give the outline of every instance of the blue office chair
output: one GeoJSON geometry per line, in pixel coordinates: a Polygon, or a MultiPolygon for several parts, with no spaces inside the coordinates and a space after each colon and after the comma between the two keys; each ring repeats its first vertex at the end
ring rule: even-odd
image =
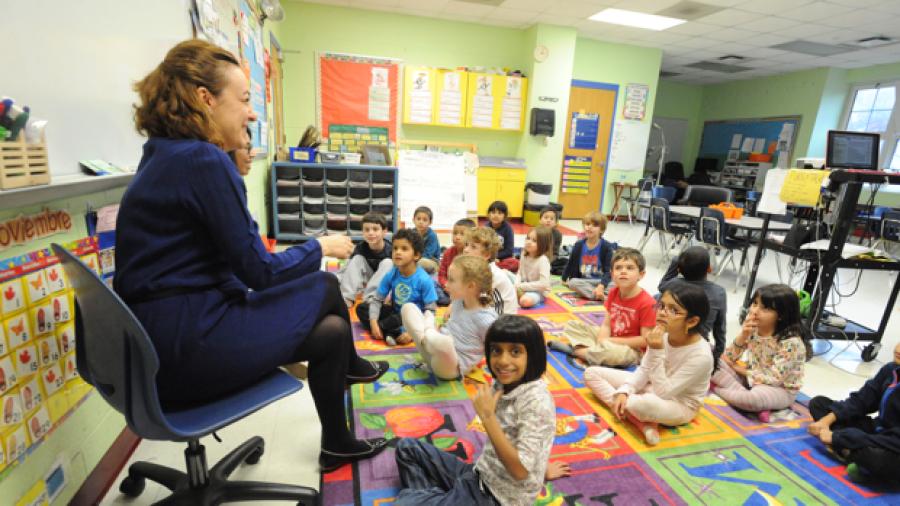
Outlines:
{"type": "Polygon", "coordinates": [[[735,283],[735,292],[743,272],[738,272],[734,260],[734,250],[741,251],[748,246],[743,242],[728,238],[728,225],[722,212],[717,209],[701,208],[696,230],[696,239],[709,247],[712,247],[715,251],[711,258],[717,258],[720,250],[725,250],[725,255],[719,262],[715,277],[719,277],[729,262],[738,274],[735,283]]]}
{"type": "Polygon", "coordinates": [[[159,367],[158,356],[150,339],[139,322],[121,299],[88,268],[69,252],[57,244],[52,244],[52,250],[59,259],[75,292],[76,304],[76,365],[81,377],[96,388],[107,403],[124,415],[129,428],[142,438],[189,443],[185,455],[187,473],[148,462],[135,462],[118,489],[125,495],[135,497],[142,493],[147,478],[172,490],[173,494],[158,504],[215,505],[228,501],[299,500],[298,504],[317,504],[318,493],[312,488],[261,482],[228,482],[227,478],[241,462],[256,464],[265,451],[262,437],[255,436],[233,450],[211,469],[207,468],[205,450],[198,440],[301,388],[301,383],[278,369],[245,389],[207,403],[175,408],[164,408],[158,397],[155,380],[159,367]]]}

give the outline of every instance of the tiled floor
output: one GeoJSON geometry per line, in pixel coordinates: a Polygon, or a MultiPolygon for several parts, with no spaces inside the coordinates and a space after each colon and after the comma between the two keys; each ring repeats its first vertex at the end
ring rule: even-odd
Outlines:
{"type": "MultiPolygon", "coordinates": [[[[280,401],[221,431],[222,445],[210,437],[204,440],[210,465],[234,447],[253,435],[261,435],[267,442],[266,452],[258,465],[241,467],[232,475],[237,479],[272,481],[318,487],[317,460],[320,428],[308,389],[280,401]]],[[[832,341],[830,350],[807,363],[804,393],[810,395],[824,394],[841,398],[856,389],[887,360],[891,360],[893,347],[900,341],[900,320],[892,318],[888,325],[878,362],[865,363],[860,360],[860,347],[854,342],[832,341]]],[[[837,312],[868,325],[877,327],[895,275],[870,271],[863,273],[855,294],[842,300],[837,307],[837,312]]],[[[165,442],[143,441],[134,453],[132,460],[146,460],[183,469],[183,445],[165,442]]],[[[740,328],[737,316],[747,287],[741,286],[735,294],[733,273],[726,271],[719,281],[727,291],[729,308],[728,322],[729,340],[740,328]]],[[[654,237],[644,250],[648,266],[642,286],[653,293],[664,271],[658,244],[654,237]]],[[[165,496],[166,492],[162,487],[148,482],[145,493],[136,500],[128,500],[118,494],[117,486],[123,474],[101,504],[149,504],[165,496]]],[[[788,258],[770,252],[764,259],[759,271],[757,285],[779,282],[779,270],[786,274],[788,258]]],[[[605,236],[624,246],[636,246],[643,232],[643,226],[611,222],[605,236]]],[[[839,293],[850,294],[857,283],[857,271],[841,271],[839,275],[839,293]]],[[[563,225],[576,230],[581,230],[580,221],[566,220],[563,225]]],[[[449,244],[449,234],[439,234],[442,244],[449,244]]],[[[828,350],[829,342],[818,342],[817,348],[828,350]]],[[[522,246],[525,236],[516,236],[516,246],[522,246]]],[[[575,237],[563,237],[563,244],[574,243],[575,237]]],[[[794,287],[803,282],[800,278],[795,280],[794,287]]]]}

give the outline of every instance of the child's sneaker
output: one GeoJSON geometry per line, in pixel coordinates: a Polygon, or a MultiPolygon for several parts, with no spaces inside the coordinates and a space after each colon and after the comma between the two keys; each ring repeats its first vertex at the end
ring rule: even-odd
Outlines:
{"type": "Polygon", "coordinates": [[[858,484],[865,483],[868,478],[868,473],[857,465],[856,463],[851,463],[847,465],[846,469],[849,479],[853,482],[858,484]]]}
{"type": "Polygon", "coordinates": [[[758,414],[758,419],[763,423],[770,423],[771,419],[771,411],[767,410],[763,410],[765,411],[760,411],[758,414]]]}
{"type": "Polygon", "coordinates": [[[656,446],[659,442],[660,438],[659,434],[658,429],[655,425],[645,424],[642,430],[647,446],[656,446]]]}

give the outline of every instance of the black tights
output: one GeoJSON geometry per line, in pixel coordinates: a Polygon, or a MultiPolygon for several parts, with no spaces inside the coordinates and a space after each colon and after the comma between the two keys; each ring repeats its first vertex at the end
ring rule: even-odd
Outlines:
{"type": "Polygon", "coordinates": [[[371,375],[375,368],[368,362],[357,355],[354,345],[348,310],[339,289],[336,278],[330,277],[318,318],[318,322],[298,348],[292,361],[308,361],[308,383],[322,427],[322,448],[334,451],[357,451],[360,444],[348,429],[344,399],[346,379],[347,374],[362,376],[371,375]]]}

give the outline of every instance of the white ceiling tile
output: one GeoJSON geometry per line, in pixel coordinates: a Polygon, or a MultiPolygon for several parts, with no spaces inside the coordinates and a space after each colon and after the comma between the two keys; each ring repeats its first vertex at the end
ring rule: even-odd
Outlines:
{"type": "Polygon", "coordinates": [[[820,20],[821,23],[830,26],[849,28],[856,32],[866,32],[869,24],[883,21],[888,14],[882,12],[865,9],[861,9],[854,12],[850,12],[839,16],[835,16],[820,20]]]}
{"type": "Polygon", "coordinates": [[[449,2],[449,0],[401,0],[398,7],[412,10],[423,11],[430,11],[436,13],[441,12],[449,2]]]}
{"type": "Polygon", "coordinates": [[[809,41],[835,45],[851,42],[863,37],[858,33],[845,29],[834,29],[831,31],[822,33],[806,37],[803,39],[809,41]]]}
{"type": "Polygon", "coordinates": [[[455,21],[475,23],[476,22],[481,22],[482,16],[475,15],[464,13],[448,12],[444,12],[440,14],[440,18],[455,21]]]}
{"type": "Polygon", "coordinates": [[[709,24],[726,27],[749,25],[755,21],[763,17],[763,14],[736,9],[726,9],[698,19],[698,21],[709,24]]]}
{"type": "Polygon", "coordinates": [[[753,47],[749,49],[744,52],[744,56],[751,58],[763,59],[767,59],[780,54],[785,54],[786,52],[781,50],[768,48],[753,47]]]}
{"type": "Polygon", "coordinates": [[[849,69],[856,68],[860,68],[867,67],[873,65],[869,62],[860,60],[858,61],[848,61],[843,63],[838,67],[849,69]]]}
{"type": "MultiPolygon", "coordinates": [[[[556,13],[557,12],[547,11],[539,14],[536,18],[537,22],[561,26],[576,26],[579,22],[584,21],[572,16],[567,16],[556,13]]],[[[590,23],[597,24],[592,22],[590,23]]]]}
{"type": "Polygon", "coordinates": [[[792,7],[777,13],[780,17],[802,21],[813,21],[822,20],[823,24],[827,19],[837,16],[841,16],[854,11],[854,9],[850,7],[829,3],[825,1],[817,1],[810,4],[804,5],[800,7],[796,7],[794,2],[790,3],[792,7]]]}
{"type": "Polygon", "coordinates": [[[795,20],[791,20],[770,15],[766,15],[750,24],[749,28],[755,31],[764,32],[788,32],[794,30],[799,23],[795,20]]]}
{"type": "Polygon", "coordinates": [[[782,0],[751,0],[740,4],[738,7],[741,9],[768,15],[780,15],[780,12],[784,10],[786,6],[797,7],[811,3],[813,0],[792,0],[788,1],[782,0]]]}
{"type": "Polygon", "coordinates": [[[781,64],[775,60],[763,59],[748,59],[735,64],[750,67],[755,69],[769,67],[781,64]]]}
{"type": "Polygon", "coordinates": [[[519,23],[519,24],[532,22],[537,18],[538,14],[537,12],[504,8],[505,7],[498,7],[484,19],[490,21],[496,20],[519,23]]]}
{"type": "Polygon", "coordinates": [[[688,40],[689,36],[663,32],[652,32],[646,34],[643,36],[634,38],[634,40],[643,40],[663,44],[676,44],[680,41],[688,40]]]}
{"type": "Polygon", "coordinates": [[[783,34],[769,33],[763,33],[746,39],[742,42],[756,47],[765,48],[778,44],[789,42],[795,40],[794,38],[788,37],[783,34]]]}
{"type": "Polygon", "coordinates": [[[737,5],[747,0],[703,0],[702,4],[703,3],[710,5],[718,6],[723,7],[732,7],[737,5]]]}
{"type": "Polygon", "coordinates": [[[576,0],[556,0],[552,3],[552,7],[546,11],[563,15],[577,17],[575,18],[585,19],[604,9],[604,7],[594,3],[576,0]]]}
{"type": "Polygon", "coordinates": [[[754,38],[758,35],[757,33],[737,28],[726,28],[706,34],[705,37],[712,39],[731,42],[754,38]]]}
{"type": "Polygon", "coordinates": [[[552,3],[545,0],[506,0],[499,6],[506,9],[526,10],[524,11],[542,12],[552,8],[552,3]]]}
{"type": "Polygon", "coordinates": [[[720,42],[716,45],[711,48],[725,54],[735,54],[742,55],[746,51],[752,49],[752,46],[747,46],[749,45],[733,42],[720,42]]]}
{"type": "Polygon", "coordinates": [[[768,59],[784,63],[797,63],[816,58],[815,56],[792,52],[787,52],[777,55],[772,56],[768,59]]]}
{"type": "Polygon", "coordinates": [[[450,0],[444,7],[442,12],[458,16],[467,17],[476,17],[480,18],[489,14],[497,7],[464,2],[454,0],[450,0]]]}
{"type": "Polygon", "coordinates": [[[685,57],[690,54],[696,50],[696,48],[690,48],[678,46],[671,45],[667,45],[663,48],[664,54],[664,58],[675,58],[678,60],[689,59],[685,57]]]}
{"type": "Polygon", "coordinates": [[[689,22],[670,28],[664,31],[686,35],[702,35],[722,28],[720,27],[695,21],[689,21],[689,22]]]}
{"type": "Polygon", "coordinates": [[[887,12],[896,14],[900,14],[900,3],[895,0],[882,0],[878,2],[871,5],[870,8],[877,11],[887,12]]]}
{"type": "Polygon", "coordinates": [[[846,6],[859,8],[870,7],[875,7],[880,4],[886,3],[890,3],[883,0],[829,0],[830,3],[833,3],[846,6]]]}
{"type": "Polygon", "coordinates": [[[699,37],[688,39],[681,41],[678,45],[683,47],[692,48],[706,48],[714,46],[720,44],[720,41],[699,37]]]}
{"type": "Polygon", "coordinates": [[[789,29],[781,30],[774,32],[781,35],[792,38],[792,40],[807,40],[809,37],[833,31],[833,28],[817,23],[799,23],[789,29]]]}

